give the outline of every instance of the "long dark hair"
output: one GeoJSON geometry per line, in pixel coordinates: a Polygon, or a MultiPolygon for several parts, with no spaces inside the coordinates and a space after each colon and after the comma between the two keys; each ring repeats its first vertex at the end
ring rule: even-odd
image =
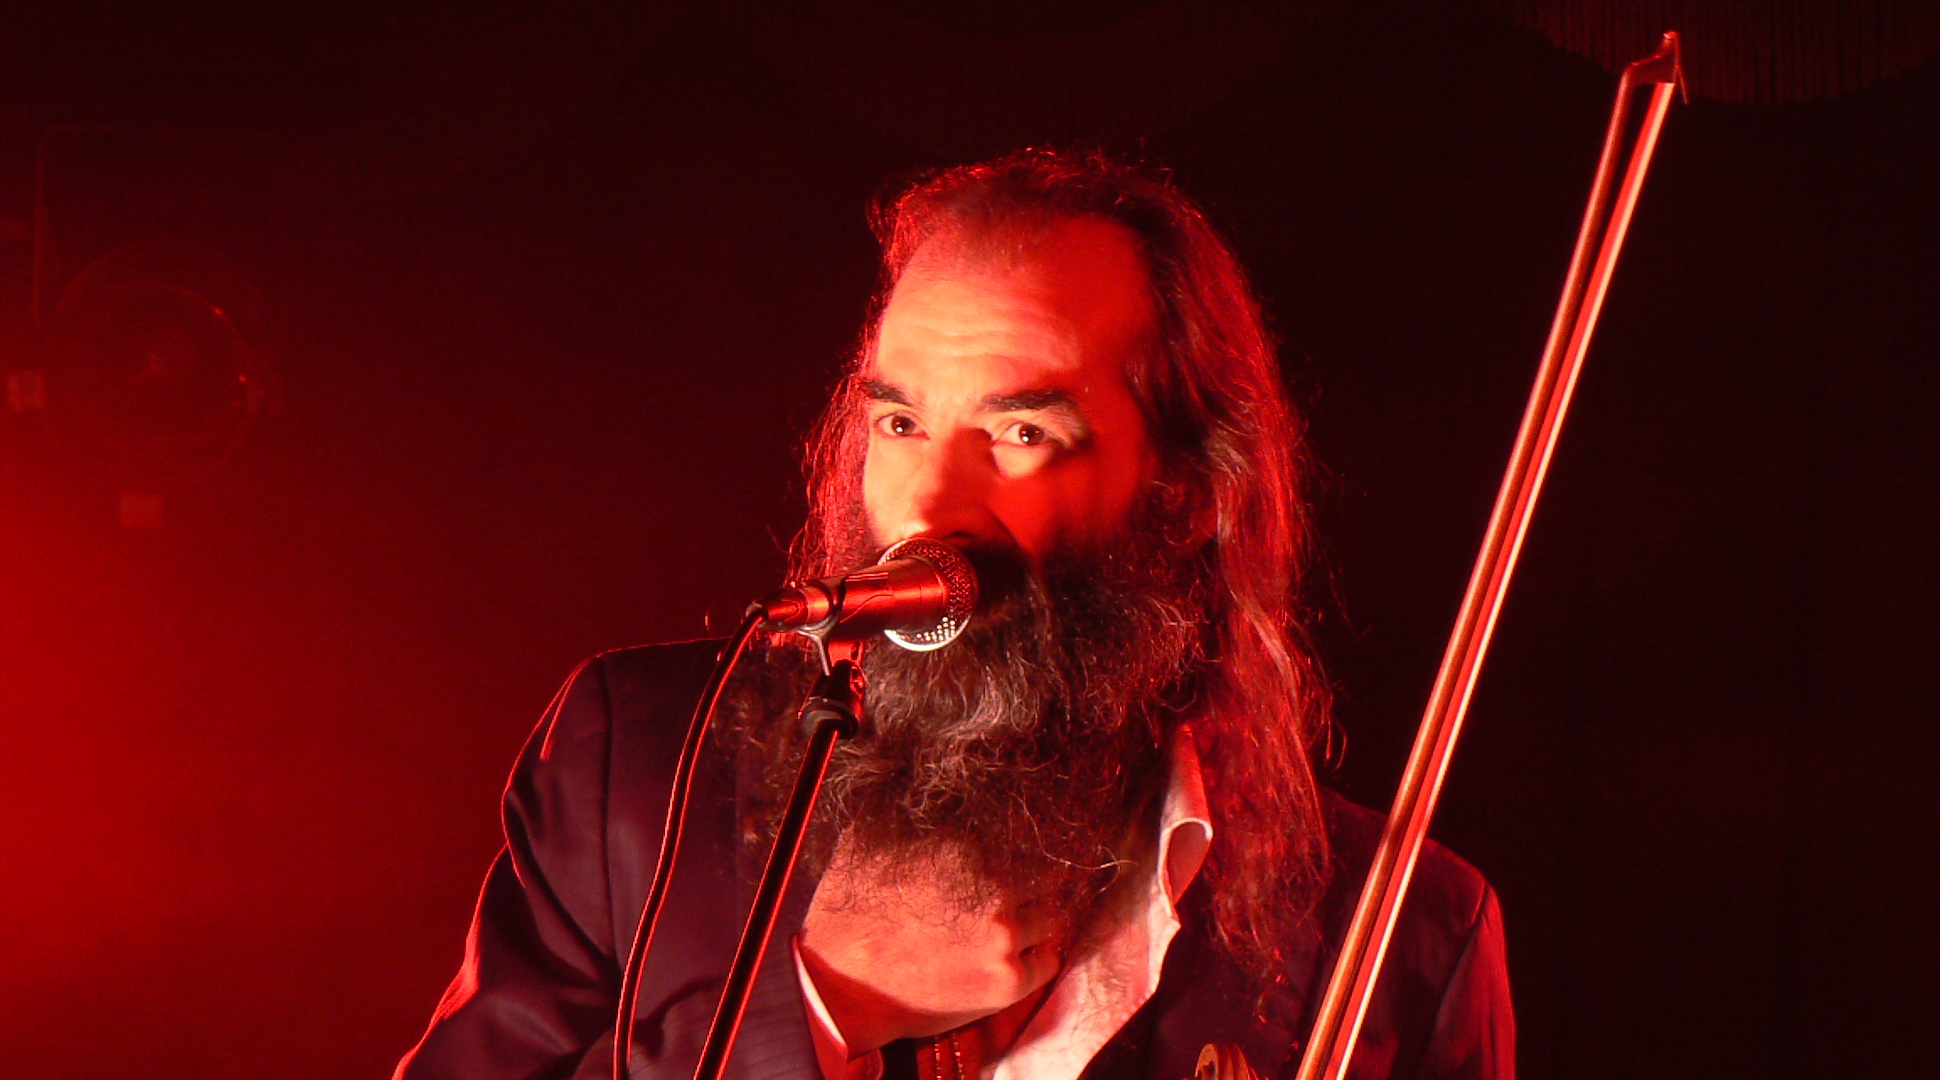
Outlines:
{"type": "Polygon", "coordinates": [[[1256,976],[1272,983],[1282,968],[1282,955],[1326,885],[1327,845],[1310,753],[1328,725],[1329,693],[1307,636],[1300,590],[1310,542],[1309,512],[1301,489],[1308,472],[1302,425],[1287,402],[1272,342],[1242,269],[1202,212],[1163,177],[1095,153],[1031,150],[936,173],[876,203],[871,218],[883,250],[880,289],[862,343],[805,448],[811,513],[791,552],[797,579],[836,572],[830,553],[855,550],[866,439],[864,381],[873,362],[876,328],[892,288],[920,247],[939,236],[977,241],[1036,232],[1060,221],[1088,217],[1117,222],[1137,237],[1158,315],[1158,340],[1128,362],[1129,382],[1160,459],[1159,496],[1182,545],[1207,562],[1213,573],[1207,665],[1200,684],[1207,708],[1192,720],[1218,836],[1205,869],[1217,942],[1256,976]]]}

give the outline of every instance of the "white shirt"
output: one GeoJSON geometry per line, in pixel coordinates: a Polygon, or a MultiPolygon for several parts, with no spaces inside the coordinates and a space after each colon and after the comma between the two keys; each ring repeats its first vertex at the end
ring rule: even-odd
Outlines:
{"type": "MultiPolygon", "coordinates": [[[[1180,926],[1176,903],[1202,867],[1213,833],[1199,761],[1189,730],[1181,726],[1168,745],[1168,782],[1160,817],[1156,857],[1142,886],[1143,896],[1132,901],[1103,939],[1060,973],[1046,999],[1004,1056],[981,1069],[986,1080],[1076,1080],[1092,1058],[1155,993],[1167,951],[1180,926]]],[[[851,1060],[844,1038],[830,1016],[803,963],[798,939],[791,946],[823,1080],[880,1080],[884,1068],[880,1050],[851,1060]]]]}

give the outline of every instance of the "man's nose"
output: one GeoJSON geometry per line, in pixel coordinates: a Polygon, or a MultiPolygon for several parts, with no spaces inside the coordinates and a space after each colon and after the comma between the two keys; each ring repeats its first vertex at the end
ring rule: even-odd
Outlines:
{"type": "Polygon", "coordinates": [[[1004,529],[991,510],[990,500],[998,478],[988,436],[980,431],[965,431],[944,439],[932,439],[911,477],[901,538],[921,535],[971,541],[999,540],[1004,529]]]}

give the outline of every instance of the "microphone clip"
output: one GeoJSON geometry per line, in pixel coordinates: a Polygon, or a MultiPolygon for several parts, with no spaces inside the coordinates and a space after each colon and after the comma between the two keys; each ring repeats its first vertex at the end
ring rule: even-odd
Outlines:
{"type": "MultiPolygon", "coordinates": [[[[818,641],[818,650],[823,656],[824,672],[817,680],[802,703],[799,720],[804,735],[811,736],[825,723],[831,724],[838,739],[853,738],[859,731],[865,685],[865,679],[857,659],[847,656],[837,659],[830,667],[826,645],[818,641]]],[[[858,655],[861,648],[857,647],[850,651],[858,655]]]]}

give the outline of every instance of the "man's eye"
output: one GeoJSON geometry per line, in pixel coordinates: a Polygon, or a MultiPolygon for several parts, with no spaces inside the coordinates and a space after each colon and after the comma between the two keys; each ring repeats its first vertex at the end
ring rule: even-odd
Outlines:
{"type": "Polygon", "coordinates": [[[877,427],[886,434],[898,437],[905,437],[915,434],[919,427],[914,419],[906,414],[900,413],[894,413],[878,418],[877,427]]]}
{"type": "Polygon", "coordinates": [[[1041,426],[1025,422],[1021,422],[1012,426],[1006,433],[1008,440],[1022,446],[1031,447],[1043,445],[1053,441],[1049,432],[1041,426]]]}

